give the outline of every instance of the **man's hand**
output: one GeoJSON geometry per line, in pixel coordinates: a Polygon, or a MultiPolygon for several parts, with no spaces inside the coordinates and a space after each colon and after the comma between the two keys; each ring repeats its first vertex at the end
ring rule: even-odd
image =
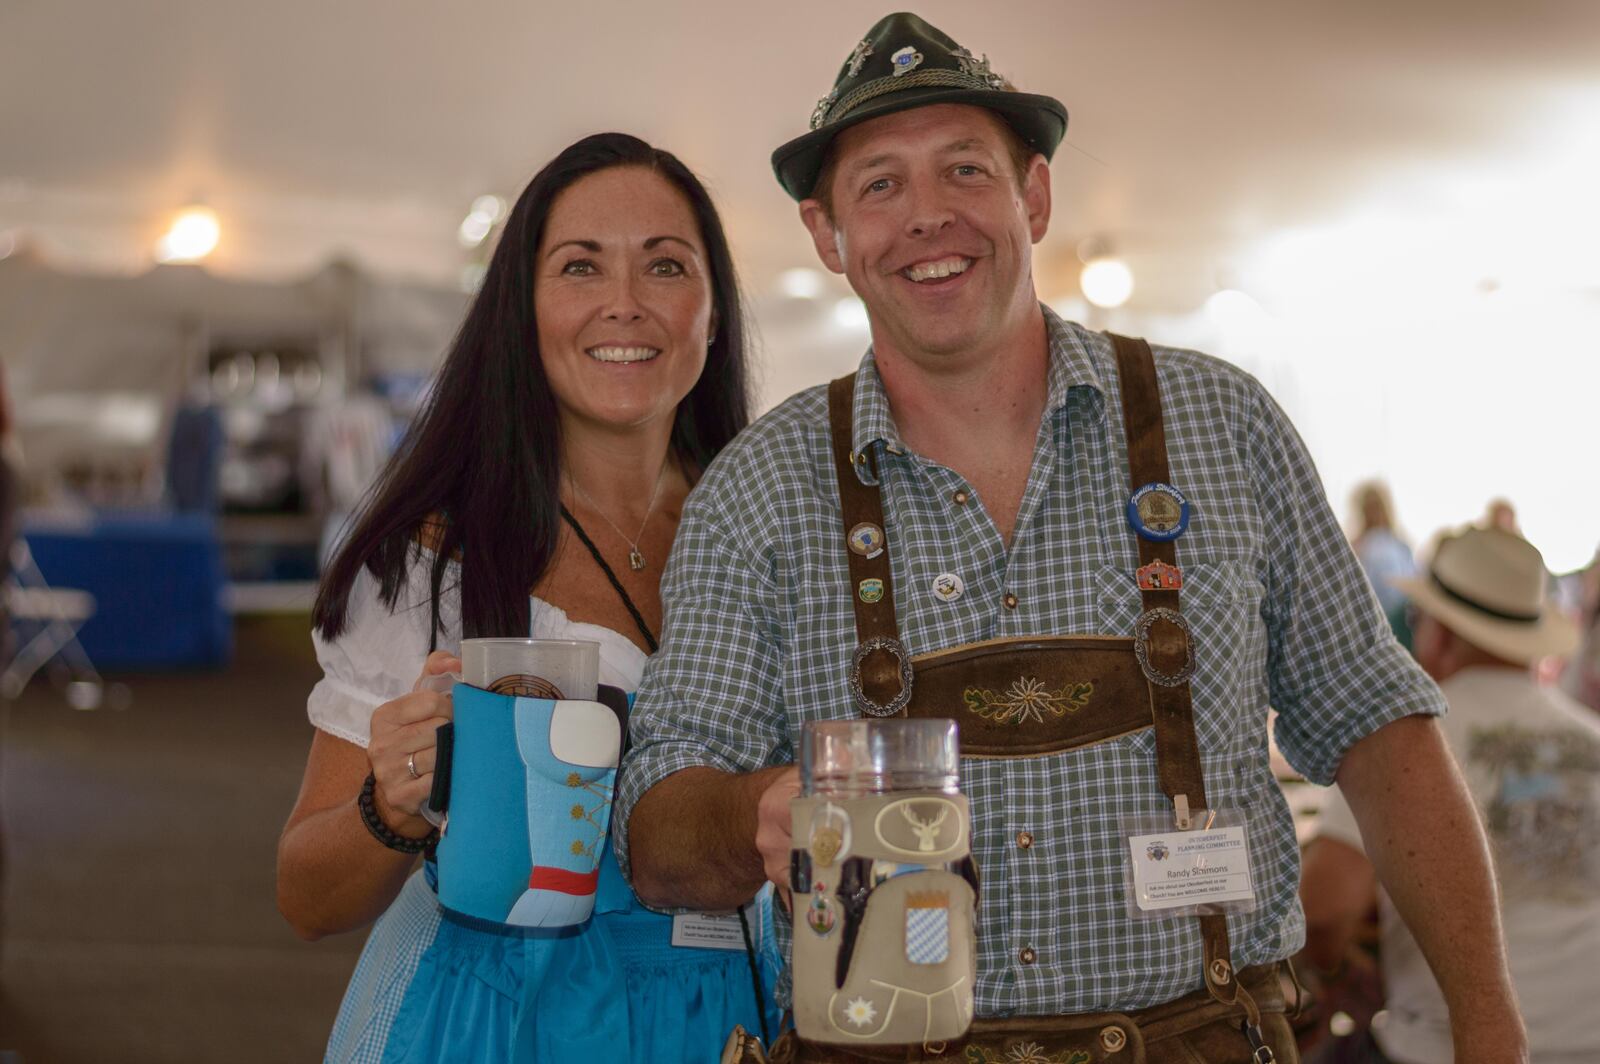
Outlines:
{"type": "Polygon", "coordinates": [[[757,824],[755,844],[761,856],[764,874],[774,884],[787,904],[790,892],[790,870],[792,843],[791,831],[792,823],[790,803],[801,792],[798,768],[789,768],[776,775],[762,793],[757,806],[757,824]]]}
{"type": "Polygon", "coordinates": [[[642,901],[659,908],[683,907],[708,911],[730,910],[747,902],[769,878],[787,891],[790,824],[789,801],[798,791],[798,771],[791,766],[777,766],[749,773],[731,773],[708,767],[687,768],[671,774],[650,788],[637,802],[627,824],[632,885],[642,901]]]}

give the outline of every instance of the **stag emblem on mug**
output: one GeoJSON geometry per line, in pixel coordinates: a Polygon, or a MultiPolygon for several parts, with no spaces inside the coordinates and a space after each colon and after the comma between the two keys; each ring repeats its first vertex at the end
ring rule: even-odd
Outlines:
{"type": "Polygon", "coordinates": [[[890,802],[878,810],[873,829],[880,844],[902,858],[921,862],[936,861],[945,855],[966,845],[965,819],[953,803],[936,797],[925,796],[890,802]]]}
{"type": "Polygon", "coordinates": [[[916,815],[909,802],[901,806],[901,811],[908,822],[912,825],[912,829],[918,840],[918,850],[925,853],[934,851],[940,827],[948,817],[950,810],[948,805],[941,805],[936,817],[925,819],[916,815]]]}

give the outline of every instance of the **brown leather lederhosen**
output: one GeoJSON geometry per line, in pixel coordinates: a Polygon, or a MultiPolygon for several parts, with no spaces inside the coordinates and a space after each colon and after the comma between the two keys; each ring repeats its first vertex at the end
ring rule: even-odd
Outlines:
{"type": "MultiPolygon", "coordinates": [[[[1177,589],[1141,589],[1144,611],[1132,636],[1048,636],[995,639],[909,658],[898,636],[888,544],[874,556],[848,551],[858,642],[850,683],[860,708],[868,715],[956,719],[964,757],[1025,758],[1075,749],[1154,727],[1159,782],[1173,805],[1175,826],[1185,830],[1208,807],[1188,687],[1195,660],[1177,589]],[[881,581],[882,595],[866,601],[858,590],[868,580],[881,581]]],[[[1183,1038],[1190,1054],[1210,1048],[1206,1061],[1288,1062],[1295,1059],[1275,964],[1235,973],[1230,956],[1226,916],[1200,915],[1205,989],[1164,1005],[1129,1013],[977,1020],[963,1045],[866,1049],[802,1043],[791,1030],[774,1048],[773,1061],[999,1061],[1031,1042],[1039,1059],[1084,1063],[1146,1060],[1145,1049],[1158,1039],[1183,1038]],[[1262,1041],[1262,1011],[1269,1013],[1268,1043],[1262,1041]]],[[[1114,336],[1132,487],[1171,481],[1154,359],[1146,342],[1114,336]]],[[[866,525],[885,528],[880,488],[862,483],[855,470],[872,459],[852,449],[854,374],[833,382],[829,396],[831,426],[845,533],[866,525]]],[[[1156,542],[1137,537],[1141,566],[1176,563],[1176,541],[1156,542]]],[[[1175,1047],[1148,1059],[1191,1059],[1175,1047]]]]}

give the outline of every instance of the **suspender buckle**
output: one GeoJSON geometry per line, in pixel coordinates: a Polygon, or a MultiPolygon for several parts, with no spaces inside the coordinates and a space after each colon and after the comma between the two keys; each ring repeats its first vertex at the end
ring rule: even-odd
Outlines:
{"type": "Polygon", "coordinates": [[[1162,687],[1178,687],[1188,683],[1195,671],[1195,655],[1188,621],[1177,611],[1163,606],[1147,610],[1141,615],[1135,625],[1134,648],[1136,658],[1147,680],[1162,687]],[[1172,635],[1157,631],[1155,649],[1151,645],[1152,631],[1159,622],[1177,629],[1177,638],[1181,640],[1182,663],[1175,671],[1166,671],[1157,665],[1157,661],[1171,660],[1179,649],[1172,635]]]}
{"type": "Polygon", "coordinates": [[[1266,1045],[1262,1037],[1259,1025],[1252,1023],[1247,1019],[1241,1022],[1241,1029],[1250,1045],[1252,1050],[1250,1060],[1252,1064],[1276,1064],[1276,1058],[1271,1048],[1266,1045]]]}
{"type": "Polygon", "coordinates": [[[849,674],[849,686],[856,703],[865,714],[874,717],[888,717],[900,714],[908,705],[912,695],[913,671],[910,657],[902,643],[896,638],[877,636],[862,641],[856,649],[849,674]],[[900,686],[898,693],[886,703],[879,703],[865,692],[862,679],[862,666],[868,656],[880,650],[890,654],[897,660],[900,686]]]}

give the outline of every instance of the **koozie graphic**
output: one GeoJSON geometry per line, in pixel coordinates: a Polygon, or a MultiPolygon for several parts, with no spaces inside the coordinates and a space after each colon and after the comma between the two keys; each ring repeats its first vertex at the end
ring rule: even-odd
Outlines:
{"type": "Polygon", "coordinates": [[[949,898],[946,892],[925,892],[908,894],[906,914],[906,957],[912,964],[942,964],[948,959],[950,941],[949,898]]]}
{"type": "Polygon", "coordinates": [[[609,819],[622,729],[618,714],[601,703],[499,695],[459,683],[454,689],[453,768],[448,817],[437,851],[440,903],[450,910],[474,918],[526,927],[559,927],[583,922],[592,911],[609,819]]]}

